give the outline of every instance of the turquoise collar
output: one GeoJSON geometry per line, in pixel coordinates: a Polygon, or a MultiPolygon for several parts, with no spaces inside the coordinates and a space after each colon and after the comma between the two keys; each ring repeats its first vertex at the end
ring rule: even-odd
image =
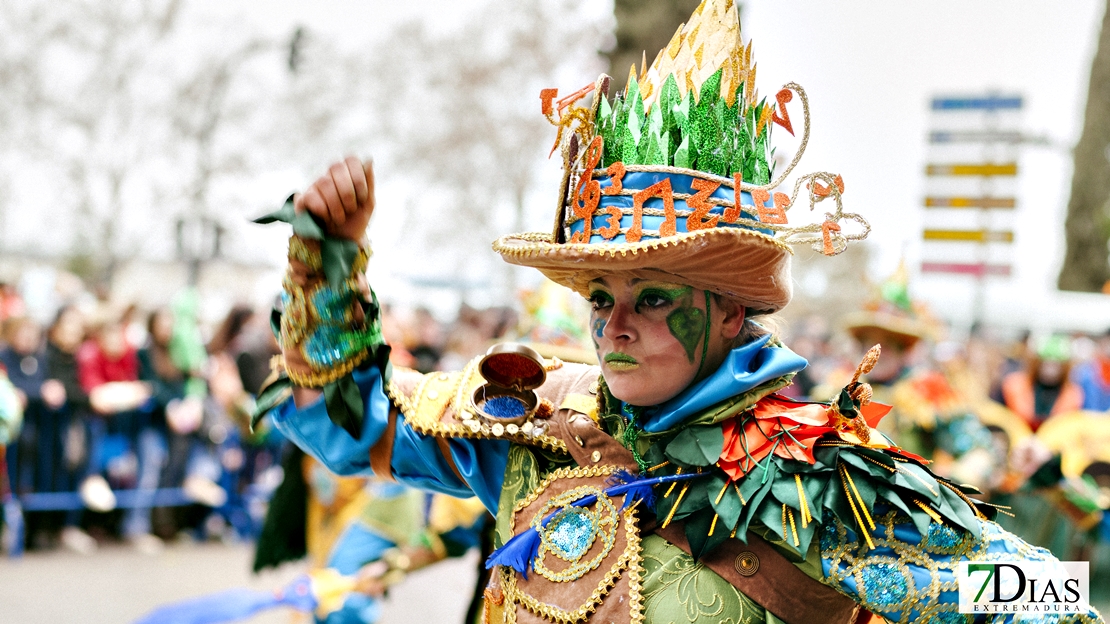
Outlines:
{"type": "Polygon", "coordinates": [[[659,433],[675,427],[688,418],[730,398],[747,392],[764,383],[787,374],[798,372],[807,366],[807,361],[784,346],[768,346],[771,335],[765,335],[731,351],[718,369],[712,375],[689,387],[678,395],[664,403],[644,410],[639,424],[644,431],[651,433],[659,433]]]}

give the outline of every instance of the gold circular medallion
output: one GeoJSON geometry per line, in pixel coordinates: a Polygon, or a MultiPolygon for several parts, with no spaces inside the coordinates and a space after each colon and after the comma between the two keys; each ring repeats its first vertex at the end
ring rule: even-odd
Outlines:
{"type": "Polygon", "coordinates": [[[759,565],[759,559],[755,554],[749,551],[745,551],[736,556],[734,563],[734,568],[741,576],[749,577],[753,575],[758,571],[759,565]]]}

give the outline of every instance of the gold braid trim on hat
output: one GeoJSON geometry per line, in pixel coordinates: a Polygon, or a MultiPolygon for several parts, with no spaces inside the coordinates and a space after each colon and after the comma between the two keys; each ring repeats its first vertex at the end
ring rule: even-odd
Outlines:
{"type": "Polygon", "coordinates": [[[562,249],[569,249],[586,254],[611,257],[633,255],[671,246],[678,246],[688,241],[711,236],[719,236],[725,233],[759,238],[793,255],[793,249],[780,239],[755,231],[739,228],[717,228],[690,232],[679,233],[671,237],[646,240],[636,243],[585,244],[566,243],[554,247],[550,233],[531,232],[506,236],[493,242],[492,249],[503,256],[520,257],[531,257],[557,253],[562,249]],[[508,241],[522,241],[522,244],[508,241]]]}

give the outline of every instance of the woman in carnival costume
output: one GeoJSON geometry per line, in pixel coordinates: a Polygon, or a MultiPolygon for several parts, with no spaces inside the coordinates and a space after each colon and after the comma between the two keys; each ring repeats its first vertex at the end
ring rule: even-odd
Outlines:
{"type": "MultiPolygon", "coordinates": [[[[789,83],[770,105],[756,97],[750,47],[741,44],[737,11],[731,0],[705,0],[648,69],[630,77],[626,92],[608,101],[608,76],[561,100],[553,89],[541,93],[542,111],[558,128],[565,169],[553,232],[505,236],[493,246],[509,263],[533,267],[592,302],[591,329],[601,367],[544,360],[522,345],[499,345],[458,372],[425,375],[389,367],[375,298],[362,275],[369,255],[363,234],[374,206],[372,169],[353,158],[335,165],[307,191],[261,222],[289,221],[293,226],[280,329],[286,377],[267,387],[259,401],[281,431],[337,473],[372,473],[457,496],[476,495],[497,518],[497,543],[484,614],[488,622],[853,622],[865,610],[894,621],[966,621],[956,606],[955,575],[959,561],[1052,558],[1001,530],[963,488],[932,475],[920,459],[888,444],[874,428],[884,412],[857,374],[831,404],[798,403],[776,395],[806,363],[752,320],[785,307],[791,296],[789,242],[810,243],[831,256],[867,234],[864,220],[841,209],[842,179],[822,172],[797,179],[791,195],[772,192],[796,166],[800,151],[783,174],[772,177],[769,136],[773,124],[809,139],[808,101],[801,87],[789,83]],[[818,224],[790,225],[787,212],[802,192],[810,207],[829,199],[834,206],[818,224]]],[[[857,373],[867,373],[878,355],[872,351],[857,373]]],[[[1093,610],[1072,619],[1101,621],[1093,610]]]]}

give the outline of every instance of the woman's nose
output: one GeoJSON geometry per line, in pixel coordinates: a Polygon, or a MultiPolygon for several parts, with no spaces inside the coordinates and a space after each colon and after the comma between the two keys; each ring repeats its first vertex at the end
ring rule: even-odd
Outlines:
{"type": "Polygon", "coordinates": [[[635,339],[636,336],[631,317],[633,310],[629,307],[616,302],[613,307],[603,331],[603,336],[608,339],[614,342],[626,342],[635,339]]]}

